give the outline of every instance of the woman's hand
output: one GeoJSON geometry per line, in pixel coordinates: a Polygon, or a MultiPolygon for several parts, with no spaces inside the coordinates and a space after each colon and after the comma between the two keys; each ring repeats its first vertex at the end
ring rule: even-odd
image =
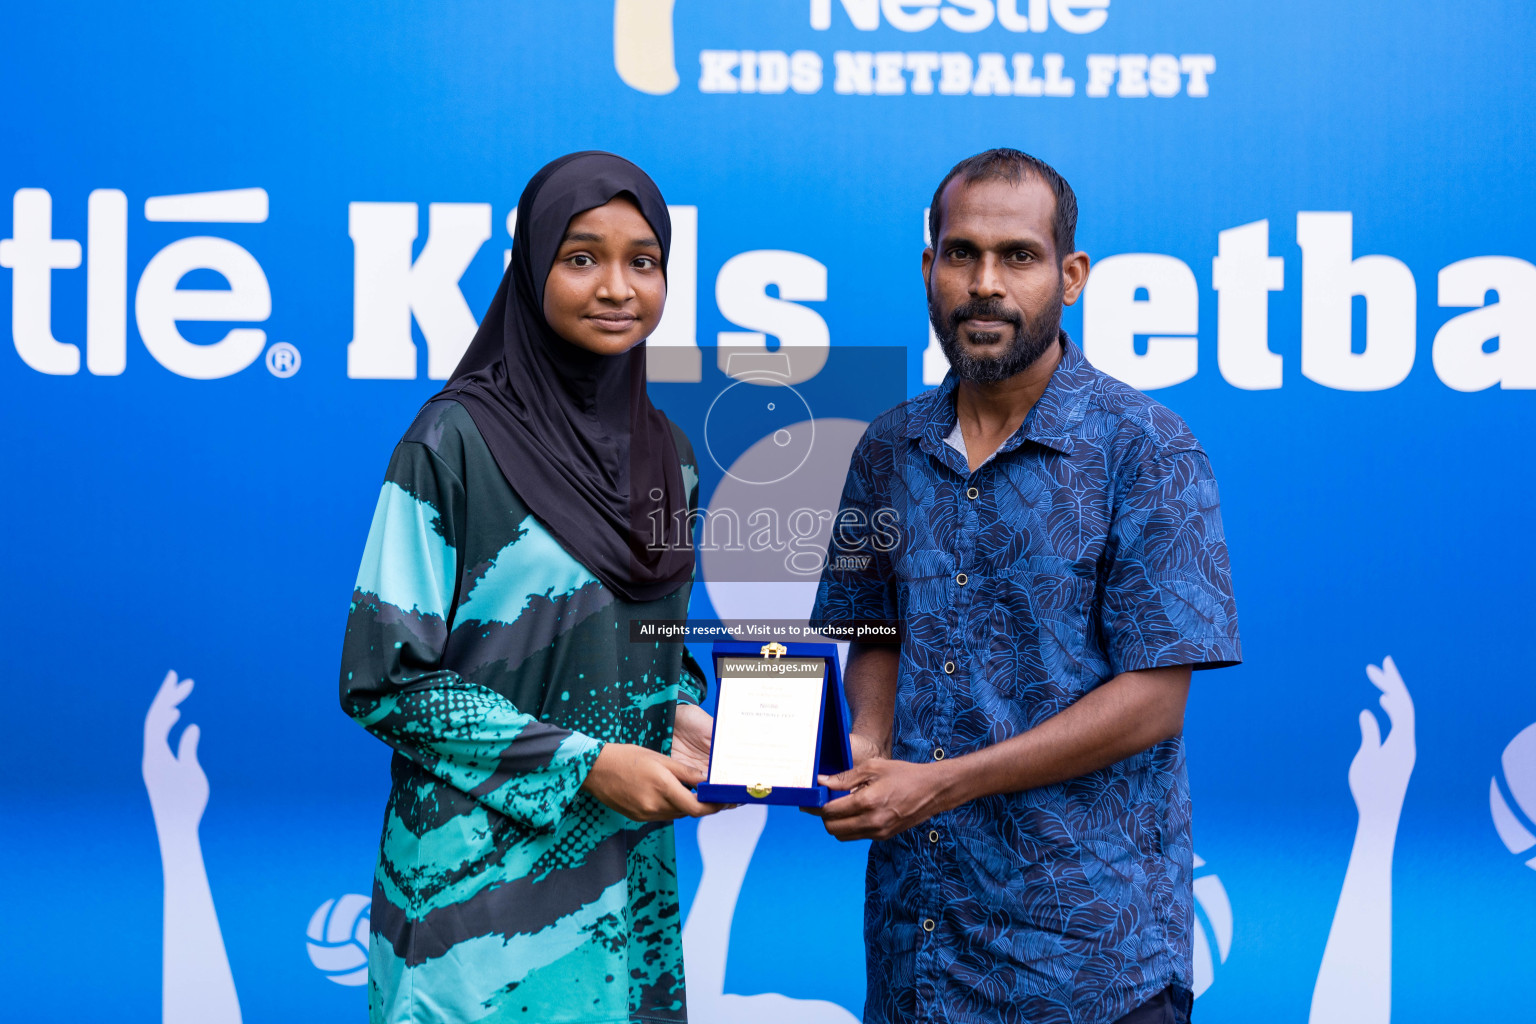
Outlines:
{"type": "Polygon", "coordinates": [[[676,706],[671,757],[698,773],[701,780],[708,774],[713,722],[712,717],[700,707],[680,701],[676,706]]]}
{"type": "Polygon", "coordinates": [[[581,787],[603,804],[636,821],[667,821],[682,817],[701,817],[722,809],[722,805],[701,803],[688,788],[704,780],[704,772],[696,770],[678,760],[641,746],[608,742],[602,749],[581,787]]]}

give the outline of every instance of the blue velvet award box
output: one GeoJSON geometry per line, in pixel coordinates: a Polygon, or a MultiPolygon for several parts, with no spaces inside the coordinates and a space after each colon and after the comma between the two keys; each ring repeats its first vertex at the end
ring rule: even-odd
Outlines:
{"type": "Polygon", "coordinates": [[[835,644],[721,642],[713,646],[713,662],[718,696],[708,778],[696,788],[703,802],[736,804],[755,803],[818,807],[843,794],[817,783],[817,775],[834,775],[852,767],[848,716],[835,644]]]}

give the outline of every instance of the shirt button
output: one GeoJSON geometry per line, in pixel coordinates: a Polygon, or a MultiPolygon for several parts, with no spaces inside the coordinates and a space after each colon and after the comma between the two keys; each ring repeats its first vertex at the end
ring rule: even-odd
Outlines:
{"type": "Polygon", "coordinates": [[[966,494],[967,498],[971,500],[976,500],[979,496],[979,489],[973,486],[967,489],[966,494]]]}
{"type": "Polygon", "coordinates": [[[960,572],[955,576],[955,581],[958,585],[962,586],[966,585],[968,578],[964,572],[960,572]]]}
{"type": "Polygon", "coordinates": [[[946,753],[942,747],[936,747],[933,752],[933,759],[937,761],[945,759],[946,753]]]}
{"type": "Polygon", "coordinates": [[[930,843],[938,843],[940,838],[940,833],[936,830],[930,830],[928,837],[930,843]]]}
{"type": "Polygon", "coordinates": [[[944,665],[944,670],[946,674],[953,674],[956,668],[954,661],[946,661],[944,665]]]}
{"type": "Polygon", "coordinates": [[[925,918],[922,923],[922,926],[925,932],[931,933],[935,927],[935,921],[931,918],[925,918]]]}

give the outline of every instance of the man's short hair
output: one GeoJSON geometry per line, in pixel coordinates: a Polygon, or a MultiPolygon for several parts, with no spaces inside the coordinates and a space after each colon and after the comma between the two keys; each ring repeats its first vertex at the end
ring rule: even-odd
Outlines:
{"type": "Polygon", "coordinates": [[[1075,232],[1077,220],[1077,201],[1073,189],[1053,167],[1033,156],[1012,148],[995,148],[962,160],[951,169],[936,189],[929,211],[930,243],[936,246],[939,241],[943,193],[954,178],[960,177],[965,184],[988,179],[1004,180],[1015,186],[1032,176],[1050,186],[1055,198],[1055,206],[1052,228],[1053,241],[1058,261],[1075,251],[1075,232]]]}

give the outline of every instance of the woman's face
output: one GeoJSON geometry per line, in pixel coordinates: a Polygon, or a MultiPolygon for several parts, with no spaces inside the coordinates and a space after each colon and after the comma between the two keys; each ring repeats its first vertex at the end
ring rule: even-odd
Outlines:
{"type": "Polygon", "coordinates": [[[597,354],[614,355],[625,352],[652,334],[662,315],[666,289],[661,262],[662,251],[656,234],[633,201],[618,196],[604,205],[583,212],[570,221],[549,273],[544,290],[544,315],[555,332],[572,344],[597,354]]]}

